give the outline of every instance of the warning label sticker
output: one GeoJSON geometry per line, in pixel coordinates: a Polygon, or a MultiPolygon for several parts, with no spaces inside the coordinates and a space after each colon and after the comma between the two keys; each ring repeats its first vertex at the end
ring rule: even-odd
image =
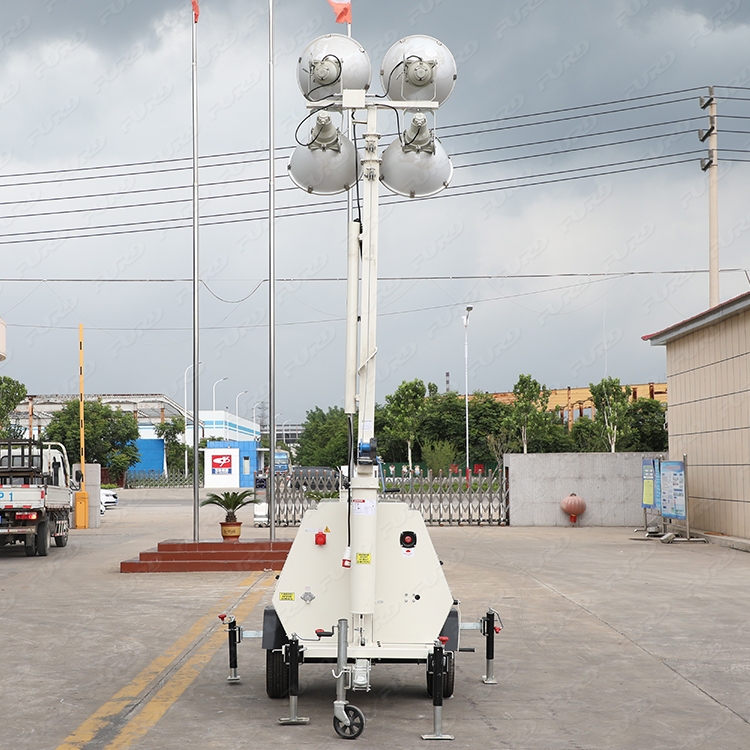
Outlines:
{"type": "Polygon", "coordinates": [[[352,505],[352,511],[354,515],[369,516],[375,515],[376,511],[376,498],[358,499],[354,498],[352,505]]]}
{"type": "Polygon", "coordinates": [[[356,564],[371,564],[371,553],[357,553],[356,558],[356,564]]]}
{"type": "Polygon", "coordinates": [[[294,592],[280,592],[279,597],[280,601],[293,601],[295,600],[295,596],[294,592]]]}

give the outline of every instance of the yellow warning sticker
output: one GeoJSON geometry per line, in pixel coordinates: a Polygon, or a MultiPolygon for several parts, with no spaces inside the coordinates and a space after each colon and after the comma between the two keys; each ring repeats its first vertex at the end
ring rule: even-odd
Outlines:
{"type": "Polygon", "coordinates": [[[294,592],[280,592],[279,597],[281,601],[293,601],[295,600],[295,596],[294,592]]]}
{"type": "Polygon", "coordinates": [[[331,533],[330,528],[327,526],[326,525],[324,532],[327,533],[331,533]]]}
{"type": "Polygon", "coordinates": [[[357,553],[356,558],[356,564],[371,564],[371,553],[357,553]]]}

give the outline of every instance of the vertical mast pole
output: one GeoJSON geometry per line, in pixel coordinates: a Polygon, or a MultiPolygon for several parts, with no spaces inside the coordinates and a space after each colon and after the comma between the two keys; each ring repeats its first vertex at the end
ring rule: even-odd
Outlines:
{"type": "Polygon", "coordinates": [[[708,160],[701,159],[701,168],[708,173],[709,183],[709,307],[713,308],[720,303],[719,284],[719,237],[718,214],[718,145],[717,122],[717,104],[713,86],[709,86],[709,99],[700,98],[701,109],[709,109],[709,127],[708,131],[699,130],[699,137],[702,142],[708,139],[708,160]]]}
{"type": "Polygon", "coordinates": [[[193,195],[192,199],[193,219],[193,376],[193,542],[199,542],[199,436],[198,432],[199,414],[199,326],[200,322],[199,313],[199,192],[198,159],[198,114],[197,91],[197,21],[198,17],[196,12],[192,28],[192,117],[193,139],[193,195]]]}
{"type": "Polygon", "coordinates": [[[271,542],[276,540],[275,510],[275,472],[276,426],[275,361],[276,357],[275,326],[275,167],[274,161],[275,150],[274,49],[274,0],[269,0],[269,462],[266,487],[270,536],[271,542]]]}
{"type": "Polygon", "coordinates": [[[719,282],[719,238],[718,215],[718,146],[717,123],[717,105],[713,87],[710,88],[711,100],[709,111],[710,130],[709,143],[710,162],[709,173],[709,280],[710,287],[709,306],[714,307],[720,303],[719,282]]]}

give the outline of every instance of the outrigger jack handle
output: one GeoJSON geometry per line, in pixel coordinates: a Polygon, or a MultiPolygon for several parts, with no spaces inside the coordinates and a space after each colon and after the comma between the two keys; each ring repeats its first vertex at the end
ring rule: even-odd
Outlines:
{"type": "Polygon", "coordinates": [[[443,683],[443,677],[445,664],[444,643],[449,639],[445,637],[440,637],[435,642],[433,654],[432,692],[433,698],[433,733],[422,735],[422,739],[427,740],[454,740],[454,735],[443,735],[442,730],[443,683]]]}
{"type": "Polygon", "coordinates": [[[299,678],[299,668],[301,651],[300,642],[294,633],[285,648],[287,655],[289,666],[289,697],[290,715],[286,718],[279,718],[279,724],[296,725],[309,724],[309,717],[298,717],[298,710],[299,678]]]}
{"type": "Polygon", "coordinates": [[[497,612],[490,607],[487,612],[486,616],[482,618],[482,633],[486,639],[486,673],[482,680],[486,684],[497,684],[494,674],[494,636],[502,630],[502,622],[497,612]],[[498,621],[499,625],[495,626],[495,615],[498,615],[498,621]]]}
{"type": "Polygon", "coordinates": [[[237,654],[237,644],[241,642],[242,638],[242,628],[238,627],[234,615],[227,615],[223,614],[218,616],[221,621],[227,625],[229,654],[229,665],[230,673],[227,679],[230,682],[240,682],[240,677],[237,672],[238,667],[237,654]]]}

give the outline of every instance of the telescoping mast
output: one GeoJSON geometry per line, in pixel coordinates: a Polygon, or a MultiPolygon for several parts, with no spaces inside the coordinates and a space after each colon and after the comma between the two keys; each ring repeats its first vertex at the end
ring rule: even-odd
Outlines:
{"type": "MultiPolygon", "coordinates": [[[[363,732],[365,721],[361,711],[347,702],[347,690],[369,691],[372,665],[394,663],[425,664],[429,688],[433,671],[443,672],[443,695],[453,691],[454,656],[458,648],[459,614],[421,514],[380,491],[376,438],[374,434],[379,187],[381,182],[395,194],[413,198],[431,197],[449,185],[453,166],[434,130],[436,109],[449,98],[456,81],[456,64],[448,48],[430,36],[409,36],[392,45],[379,68],[383,95],[370,95],[371,65],[366,50],[351,37],[330,33],[310,43],[299,58],[297,69],[298,84],[308,103],[308,122],[289,163],[289,173],[295,184],[309,193],[327,195],[348,191],[361,179],[361,224],[349,216],[345,386],[345,411],[349,419],[348,477],[337,499],[322,502],[306,512],[274,592],[273,604],[264,613],[263,646],[267,653],[267,691],[270,697],[285,697],[301,662],[332,663],[337,684],[333,726],[341,737],[352,738],[363,732]],[[386,149],[379,151],[378,114],[384,109],[397,112],[399,136],[386,149]],[[350,126],[364,127],[362,151],[349,138],[350,126]]],[[[294,698],[288,723],[297,723],[295,690],[294,698]]]]}

